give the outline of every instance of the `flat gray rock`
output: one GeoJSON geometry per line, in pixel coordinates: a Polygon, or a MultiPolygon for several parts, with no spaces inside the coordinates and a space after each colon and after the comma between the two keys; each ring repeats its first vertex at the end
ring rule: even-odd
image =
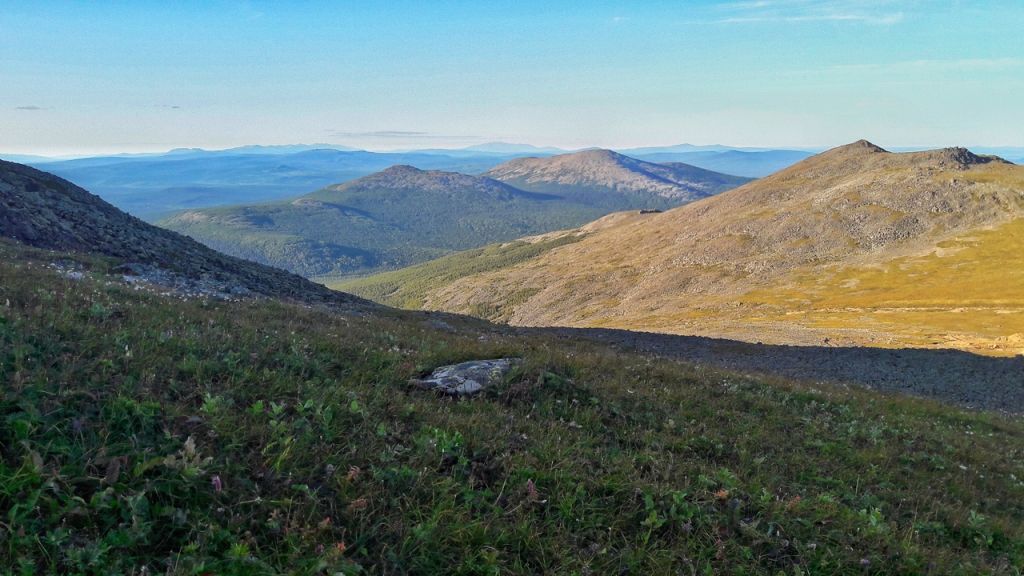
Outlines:
{"type": "Polygon", "coordinates": [[[518,358],[502,358],[496,359],[469,361],[454,365],[443,366],[436,369],[428,376],[423,378],[410,380],[411,384],[426,389],[433,390],[449,395],[462,396],[475,394],[487,388],[503,382],[512,369],[522,361],[518,358]]]}

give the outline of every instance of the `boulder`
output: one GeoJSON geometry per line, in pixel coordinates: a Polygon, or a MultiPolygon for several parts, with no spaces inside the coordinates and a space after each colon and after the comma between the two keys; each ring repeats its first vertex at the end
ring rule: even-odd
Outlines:
{"type": "Polygon", "coordinates": [[[485,389],[504,382],[507,375],[522,361],[518,358],[503,358],[495,359],[470,361],[452,365],[443,366],[436,369],[428,376],[410,380],[410,384],[429,390],[434,390],[448,395],[459,396],[473,395],[485,389]]]}

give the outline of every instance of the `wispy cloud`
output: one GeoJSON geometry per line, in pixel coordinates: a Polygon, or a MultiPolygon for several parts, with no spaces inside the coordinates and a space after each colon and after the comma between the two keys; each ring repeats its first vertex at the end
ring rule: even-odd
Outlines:
{"type": "Polygon", "coordinates": [[[25,106],[19,106],[15,107],[16,110],[27,111],[39,111],[46,110],[47,108],[35,105],[27,105],[25,106]]]}
{"type": "Polygon", "coordinates": [[[722,15],[717,21],[721,23],[792,22],[820,22],[825,21],[859,23],[877,25],[893,25],[905,20],[905,12],[895,9],[900,5],[891,0],[752,0],[728,3],[721,5],[722,15]]]}
{"type": "Polygon", "coordinates": [[[440,139],[463,138],[474,138],[471,136],[443,134],[421,131],[386,130],[370,131],[356,131],[326,130],[331,136],[343,138],[366,138],[389,139],[440,139]]]}

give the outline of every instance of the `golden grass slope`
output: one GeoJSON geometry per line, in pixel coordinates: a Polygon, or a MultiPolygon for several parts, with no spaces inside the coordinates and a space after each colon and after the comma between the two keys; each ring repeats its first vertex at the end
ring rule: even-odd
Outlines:
{"type": "Polygon", "coordinates": [[[770,320],[792,322],[826,333],[830,330],[857,326],[891,336],[884,344],[952,347],[1001,354],[1024,354],[1024,219],[1018,219],[989,230],[982,230],[939,243],[933,251],[926,254],[896,258],[875,266],[839,266],[827,269],[809,269],[793,275],[788,284],[749,292],[744,298],[748,303],[765,305],[763,317],[770,320]]]}
{"type": "Polygon", "coordinates": [[[816,156],[783,171],[718,196],[660,214],[634,215],[585,234],[580,241],[549,250],[513,265],[437,285],[423,296],[424,308],[494,316],[489,311],[501,310],[499,319],[521,325],[600,326],[731,337],[755,341],[787,343],[949,346],[1000,353],[1024,352],[1020,342],[1023,285],[1020,274],[1021,223],[1015,221],[1024,215],[1024,168],[957,148],[913,153],[889,153],[863,140],[816,156]]]}

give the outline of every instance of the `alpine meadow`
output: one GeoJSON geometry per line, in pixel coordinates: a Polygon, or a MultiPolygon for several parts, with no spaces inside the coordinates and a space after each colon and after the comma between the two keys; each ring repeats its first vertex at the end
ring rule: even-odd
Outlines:
{"type": "Polygon", "coordinates": [[[0,11],[0,439],[0,576],[595,575],[1024,575],[1024,142],[1023,6],[1013,0],[760,0],[369,3],[228,1],[208,4],[12,1],[0,11]]]}

